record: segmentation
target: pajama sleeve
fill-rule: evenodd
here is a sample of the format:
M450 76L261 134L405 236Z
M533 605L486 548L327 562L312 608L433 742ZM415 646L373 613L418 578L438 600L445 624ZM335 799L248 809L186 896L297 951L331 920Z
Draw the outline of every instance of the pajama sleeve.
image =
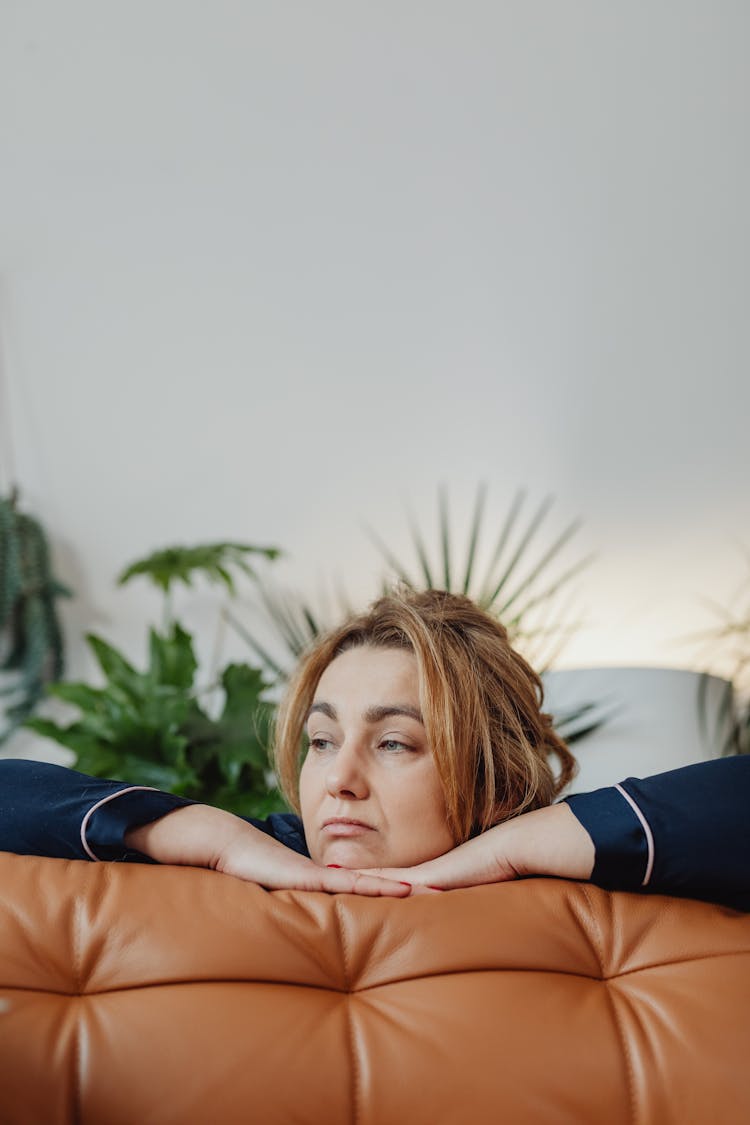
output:
M51 763L6 759L0 762L0 850L69 859L152 861L141 853L125 848L124 837L128 830L156 819L177 808L194 803L186 798L123 782L96 778Z
M606 889L666 894L703 899L750 912L750 756L738 756L700 763L642 779L628 778L618 785L566 798L566 802L595 843L595 861L590 881Z
M152 863L157 862L142 853L125 846L125 835L129 830L154 821L178 808L198 802L148 787L119 781L91 777L74 770L44 762L6 759L0 761L0 851L70 859L107 860ZM264 820L246 817L241 818L300 854L309 855L300 819L290 813L274 813Z

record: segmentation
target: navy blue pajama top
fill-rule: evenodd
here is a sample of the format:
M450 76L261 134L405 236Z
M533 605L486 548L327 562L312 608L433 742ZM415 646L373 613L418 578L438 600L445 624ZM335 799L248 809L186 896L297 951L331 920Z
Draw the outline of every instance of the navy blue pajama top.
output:
M628 778L621 784L566 798L566 802L595 843L595 863L590 882L607 889L667 894L707 900L750 912L750 755L704 762L643 779ZM90 777L70 769L42 762L0 759L0 850L60 858L141 862L156 862L124 845L125 832L193 802L185 798L117 781ZM308 855L301 821L294 814L272 814L267 820L244 819L298 853Z

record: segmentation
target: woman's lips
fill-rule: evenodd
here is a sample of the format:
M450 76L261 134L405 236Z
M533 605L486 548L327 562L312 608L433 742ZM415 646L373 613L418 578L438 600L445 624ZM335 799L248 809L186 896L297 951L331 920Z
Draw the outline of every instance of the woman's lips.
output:
M354 820L335 819L326 822L323 826L322 832L329 837L353 837L365 834L374 830L371 826L365 824Z

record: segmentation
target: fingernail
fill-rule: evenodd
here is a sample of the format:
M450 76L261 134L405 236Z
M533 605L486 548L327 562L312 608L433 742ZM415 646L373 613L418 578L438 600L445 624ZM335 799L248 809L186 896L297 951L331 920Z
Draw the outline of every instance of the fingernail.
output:
M443 888L438 887L430 885L428 885L428 888L431 889L438 891L442 891Z
M403 881L399 881L401 884L411 888L412 886L412 884L408 882Z
M334 868L341 869L343 865L335 864L328 864L327 867L330 868Z

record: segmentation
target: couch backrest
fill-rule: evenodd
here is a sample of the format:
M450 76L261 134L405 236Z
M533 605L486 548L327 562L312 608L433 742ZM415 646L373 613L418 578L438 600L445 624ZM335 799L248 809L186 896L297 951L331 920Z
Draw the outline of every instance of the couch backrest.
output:
M248 1122L383 1125L534 1123L677 1125L750 1122L750 916L699 902L604 892L588 885L541 879L396 900L266 890L211 871L165 867L59 861L2 854L0 858L0 1121L5 1125L198 1125Z

